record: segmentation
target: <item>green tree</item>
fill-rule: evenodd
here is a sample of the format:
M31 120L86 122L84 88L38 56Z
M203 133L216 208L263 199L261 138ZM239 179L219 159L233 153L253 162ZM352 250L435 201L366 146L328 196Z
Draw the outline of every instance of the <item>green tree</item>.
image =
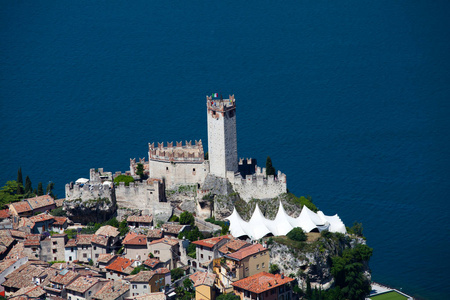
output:
M185 225L189 225L194 226L195 224L195 219L193 215L189 212L186 211L180 214L180 216L179 221L180 219L180 224Z
M236 295L232 293L227 293L229 294L222 294L220 295L215 299L220 300L238 300L240 299L238 295L237 297Z
M7 206L11 203L19 201L19 197L17 194L17 187L18 185L16 181L7 181L5 186L3 186L0 190L0 208L7 208Z
M119 227L118 227L120 234L120 236L125 236L129 231L129 227L128 227L126 219L124 219L119 223Z
M270 175L274 175L276 174L276 170L275 169L272 165L272 161L269 155L266 160L266 176Z
M38 185L37 192L37 196L41 196L44 195L42 182L39 182Z
M46 193L51 196L51 197L55 199L55 195L53 194L54 184L54 183L50 181L47 186L46 189Z
M29 176L26 176L25 183L24 193L29 197L29 196L32 192L33 191L32 188L32 184L30 179Z
M296 241L306 241L307 239L307 237L305 233L300 227L295 227L297 228L293 228L286 236L290 239Z
M144 165L142 163L138 163L136 169L136 175L140 176L141 180L144 176Z
M172 282L177 280L184 276L184 271L180 268L175 268L170 271L171 272L171 276Z
M355 234L356 236L363 237L363 228L362 223L359 223L355 221L353 224L353 226L346 231L351 234Z
M276 264L270 264L269 271L269 273L274 274L276 274L280 272L280 269L278 265Z
M114 178L114 183L119 186L120 182L124 182L126 186L130 186L129 185L130 182L134 182L134 178L131 176L124 175L120 175Z
M17 188L17 194L20 195L24 194L23 183L23 178L21 168L20 166L18 170L17 181L18 185Z

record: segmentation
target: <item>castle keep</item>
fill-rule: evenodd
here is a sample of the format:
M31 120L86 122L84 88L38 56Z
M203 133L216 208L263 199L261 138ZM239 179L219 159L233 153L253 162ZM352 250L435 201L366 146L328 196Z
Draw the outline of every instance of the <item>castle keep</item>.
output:
M280 172L275 176L271 175L265 176L265 168L259 168L254 159L238 159L237 147L236 112L236 101L234 95L230 95L228 99L220 98L215 95L206 97L208 139L208 160L205 156L202 141L177 142L161 143L149 143L148 161L144 158L139 158L139 163L134 159L130 159L130 170L124 174L140 179L136 174L137 164L142 164L149 179L126 186L122 184L114 187L112 182L113 176L111 172L103 172L103 169L90 169L90 180L86 179L84 183L71 183L66 185L66 199L70 201L76 199L87 200L101 198L115 199L120 207L131 208L148 209L155 213L156 207L164 207L168 204L165 199L165 190L176 190L179 186L194 185L197 189L197 198L210 192L208 188L203 186L207 177L228 181L243 200L248 201L253 198L262 199L272 198L286 192L286 175ZM122 174L118 171L114 177Z

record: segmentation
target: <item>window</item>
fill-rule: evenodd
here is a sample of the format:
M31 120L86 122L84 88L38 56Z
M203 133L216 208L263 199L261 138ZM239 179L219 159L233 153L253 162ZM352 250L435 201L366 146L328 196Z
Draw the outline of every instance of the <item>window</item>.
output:
M89 297L92 293L92 291L89 291L88 293Z
M158 250L154 250L154 254L159 254L161 252Z
M83 258L87 258L87 254L85 253L83 253Z
M57 245L57 242L55 241L53 241L53 245Z
M257 270L259 270L260 266L261 265L257 264Z
M208 260L211 260L211 256L208 256Z
M69 256L69 261L72 261L72 256Z
M248 266L247 268L246 266L245 271L247 271L248 273L249 269Z
M137 285L132 285L132 289L137 289Z
M166 171L170 170L168 169L170 168L166 167Z
M145 285L142 287L145 289L147 289L147 286Z
M57 249L53 249L52 253L56 253L57 251Z
M95 253L95 257L98 258L99 256L98 252L96 255Z
M69 296L68 299L71 300L72 298L73 297Z
M262 268L265 268L265 263L263 261L262 265Z
M74 252L74 249L75 248L71 247L71 252Z
M94 245L93 250L97 250L97 247L95 246Z
M201 258L203 258L203 254L201 254Z
M257 257L257 255L254 255L253 258L256 259Z
M193 172L195 172L195 168L193 168Z

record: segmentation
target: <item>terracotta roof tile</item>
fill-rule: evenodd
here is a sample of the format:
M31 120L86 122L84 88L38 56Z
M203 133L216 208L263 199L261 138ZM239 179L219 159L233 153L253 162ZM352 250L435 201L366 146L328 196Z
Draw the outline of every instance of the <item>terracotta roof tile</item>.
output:
M218 236L220 237L215 237L192 242L194 244L199 245L210 248L213 248L216 244L225 239L230 239L230 237L228 236Z
M22 242L20 242L13 246L13 247L10 251L6 257L6 259L12 259L25 257L26 255L24 252L24 243Z
M117 257L116 260L115 260L107 266L106 265L105 269L117 272L129 274L135 268L131 268L130 272L129 270L131 266L134 261L123 257Z
M77 235L77 245L90 245L92 240L93 234L81 234Z
M10 211L8 210L10 209L2 209L4 210L0 210L0 219L4 219L10 217L11 215Z
M60 226L64 225L67 221L68 219L65 217L60 217L57 216L53 217L55 219L55 223L54 221L53 226L56 225L60 225Z
M295 280L289 277L285 277L279 274L274 275L266 272L261 272L254 275L240 280L232 283L233 286L258 294L293 281Z
M149 282L150 279L156 274L157 274L156 271L142 271L130 278L129 279L130 282Z
M171 246L174 246L178 244L180 240L176 238L165 237L165 238L160 239L152 241L150 244L151 245L159 243L164 243Z
M79 274L71 270L70 270L65 269L61 271L57 275L50 280L52 282L57 284L66 285L70 284L70 283L78 277L80 276Z
M162 230L160 229L150 229L152 230L148 230L147 235L148 238L162 238L163 234Z
M12 205L18 214L26 212L29 212L33 210L27 201L22 201L20 202L13 203L10 205Z
M101 235L94 234L92 237L91 242L94 243L104 246L107 246L108 244L109 237Z
M167 299L166 294L165 296L164 292L157 292L155 293L151 293L138 296L135 296L131 298L134 300L163 300Z
M82 276L74 280L73 282L66 286L66 289L69 290L81 293L83 293L90 289L93 286L100 281L100 279L95 277L90 277L90 278Z
M5 259L0 261L0 273L1 273L5 270L11 266L16 262L17 262L17 259Z
M178 235L184 228L186 225L168 224L164 224L161 226L164 231L169 233Z
M32 281L33 277L36 277L43 273L45 269L39 266L33 265L29 262L22 266L17 269L7 276L7 279L2 285L6 287L15 288L19 289L25 287L29 286L34 285Z
M65 247L65 248L70 247L76 247L77 245L77 240L75 239L69 239L66 244Z
M109 237L115 237L119 235L120 233L117 228L109 225L106 225L101 227L94 233L97 235L101 235Z
M116 256L113 254L105 253L103 254L99 254L98 259L97 257L97 262L102 263L108 263Z
M24 217L22 217L19 219L18 226L19 230L20 228L27 227L33 229L35 225L35 223L28 218Z
M117 299L124 294L130 289L129 285L121 283L120 281L109 281L106 285L99 290L92 298L93 299L106 300L113 300Z
M40 234L28 234L24 242L24 246L39 246L40 244Z
M216 277L216 274L206 272L198 271L193 274L189 276L190 280L193 281L193 286L196 287L202 285L206 285L212 287L214 286L214 282Z
M145 235L137 235L133 237L125 241L125 239L122 243L122 244L127 245L137 245L146 246L147 244L147 239Z
M25 239L26 237L26 233L22 231L16 230L10 230L10 233L12 237L16 238L20 238Z
M135 232L131 231L128 233L127 234L122 241L122 243L125 243L129 240L139 235Z
M42 298L40 297L46 294L46 292L39 286L32 285L30 286L29 286L21 288L16 292L11 295L11 297L26 296L29 298Z
M228 254L225 256L236 260L241 260L247 257L258 253L262 251L266 251L267 249L262 246L262 245L258 243L244 248L236 252L229 254Z
M48 195L44 195L42 196L38 196L33 198L25 199L26 202L27 200L29 204L33 210L47 206L54 205L55 205L54 199L50 196Z
M245 247L252 245L253 244L237 239L227 242L226 244L219 248L219 251L224 254L232 253L237 251Z
M156 265L157 265L162 262L161 261L155 258L150 258L143 262L144 265L150 267L152 269L154 269Z
M148 223L152 223L153 219L153 216L151 215L147 216L130 216L127 218L127 222L131 222Z
M54 220L54 217L50 215L44 213L42 214L37 215L27 218L31 221L35 223L39 222L43 222L51 220Z

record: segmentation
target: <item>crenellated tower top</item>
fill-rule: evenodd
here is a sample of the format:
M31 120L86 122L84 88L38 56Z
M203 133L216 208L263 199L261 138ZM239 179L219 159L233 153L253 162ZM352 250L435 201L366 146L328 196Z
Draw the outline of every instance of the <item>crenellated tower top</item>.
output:
M190 141L186 141L185 145L181 142L175 142L175 147L173 142L168 142L166 147L163 143L157 143L157 147L154 143L149 143L149 160L165 161L176 162L199 162L199 163L204 161L204 154L202 142L201 140L195 140L194 144Z

